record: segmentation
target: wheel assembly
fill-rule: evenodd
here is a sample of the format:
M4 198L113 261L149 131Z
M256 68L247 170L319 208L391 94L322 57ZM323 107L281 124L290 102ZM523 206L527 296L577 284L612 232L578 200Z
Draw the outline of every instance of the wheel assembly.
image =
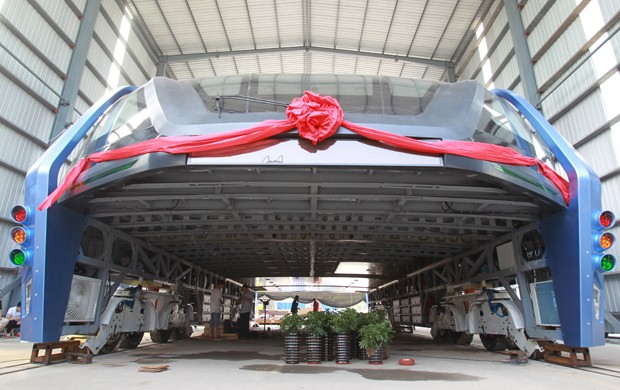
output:
M507 347L506 336L502 335L486 334L480 334L479 336L482 343L486 350L491 351L504 351Z
M150 332L150 336L152 341L156 343L167 343L170 338L171 333L169 329L165 329L167 330L159 330Z

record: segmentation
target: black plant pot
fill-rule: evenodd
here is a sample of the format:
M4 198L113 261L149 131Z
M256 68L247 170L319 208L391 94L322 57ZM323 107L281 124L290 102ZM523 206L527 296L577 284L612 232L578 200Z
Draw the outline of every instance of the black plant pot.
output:
M333 333L329 332L326 335L322 336L322 344L321 357L321 361L333 361L334 357L334 352L333 354L334 346L334 340Z
M374 353L368 355L368 358L369 364L383 364L383 359L386 354L384 346L379 346L374 352Z
M346 333L335 333L335 356L336 364L350 364L349 352L351 341L350 335Z
M285 364L299 364L300 346L300 333L286 333L284 337L285 351Z
M322 340L321 336L308 335L306 338L307 356L307 364L320 364L321 360Z
M351 335L351 340L349 348L349 358L351 359L360 357L359 356L358 352L359 350L359 334L356 332L352 332Z
M368 360L369 357L366 349L364 348L359 348L359 359L362 360Z

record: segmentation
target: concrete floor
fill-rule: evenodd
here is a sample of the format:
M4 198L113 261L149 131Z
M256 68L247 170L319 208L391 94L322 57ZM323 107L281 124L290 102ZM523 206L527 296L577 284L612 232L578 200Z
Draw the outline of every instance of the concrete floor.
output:
M594 367L577 369L531 360L524 364L512 363L507 355L485 351L476 336L471 346L458 346L450 344L434 344L427 329L416 329L413 334L399 334L389 349L390 358L379 366L369 365L367 361L353 359L349 365L338 365L333 362L324 362L319 365L288 365L284 363L282 338L278 334L246 340L232 340L214 341L198 337L203 331L199 328L192 339L154 345L146 335L139 348L94 357L92 364L55 363L49 366L29 363L33 343L21 342L16 338L0 338L0 373L2 386L21 389L102 389L125 388L172 389L177 388L258 389L366 389L372 386L393 389L423 388L428 389L499 389L620 389L620 338L610 338L605 346L590 349ZM169 366L167 371L157 373L139 372L139 367L160 364ZM400 366L398 360L406 357L415 358L416 364L412 366Z

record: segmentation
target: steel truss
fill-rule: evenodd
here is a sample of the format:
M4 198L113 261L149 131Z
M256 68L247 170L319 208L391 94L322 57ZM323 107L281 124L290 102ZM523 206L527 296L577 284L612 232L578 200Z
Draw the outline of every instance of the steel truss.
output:
M529 337L544 339L562 339L560 328L541 327L536 325L533 302L531 297L530 282L550 280L549 259L543 256L539 259L527 261L520 250L523 238L527 233L539 230L539 223L533 223L522 227L485 244L456 256L447 257L408 274L403 278L389 282L369 291L369 303L372 308L386 308L395 327L431 326L430 307L441 302L442 297L452 294L457 294L473 288L504 288L517 307L525 321L525 329ZM514 266L501 269L496 254L496 247L512 241L515 262Z
M198 319L202 318L202 304L205 294L209 295L217 281L224 282L224 296L231 307L235 297L239 296L241 283L225 278L155 247L137 238L128 235L110 226L95 219L89 218L85 227L76 264L75 274L102 280L105 287L101 289L97 307L105 308L118 288L122 284L140 284L147 288L151 286L164 286L182 296L186 303L190 301L191 295L195 293L196 306ZM95 321L89 324L65 324L62 334L91 334L96 332L99 327L102 310L97 310Z

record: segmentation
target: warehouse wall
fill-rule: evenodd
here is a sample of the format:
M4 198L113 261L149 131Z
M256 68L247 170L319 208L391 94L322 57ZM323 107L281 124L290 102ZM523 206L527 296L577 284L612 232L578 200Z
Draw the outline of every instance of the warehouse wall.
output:
M603 192L603 207L620 215L620 200L616 194L620 193L620 162L617 156L620 152L620 103L620 36L617 32L620 25L620 2L613 0L520 0L519 5L539 95L538 101L532 103L540 106L542 113L561 134L573 144L576 149L601 177ZM458 79L476 79L488 88L503 88L512 89L525 96L516 59L512 37L508 28L508 19L504 1L497 1L478 29L477 40L471 43L456 68ZM614 255L620 256L620 251L616 246ZM615 235L620 237L620 229L615 228ZM591 53L600 46L596 53Z
M6 237L0 241L0 290L18 274L8 260L8 254L15 245L9 239L9 231L13 225L9 215L12 207L23 202L24 182L27 170L45 150L50 142L52 127L60 104L64 86L75 73L68 70L74 52L79 28L83 20L86 0L0 0L0 87L3 97L0 101L0 198L0 237ZM69 117L67 125L74 121L105 93L123 85L141 85L155 75L157 57L141 35L132 19L125 10L121 0L102 0L95 23L93 36L90 41L77 95L74 99L74 109Z

